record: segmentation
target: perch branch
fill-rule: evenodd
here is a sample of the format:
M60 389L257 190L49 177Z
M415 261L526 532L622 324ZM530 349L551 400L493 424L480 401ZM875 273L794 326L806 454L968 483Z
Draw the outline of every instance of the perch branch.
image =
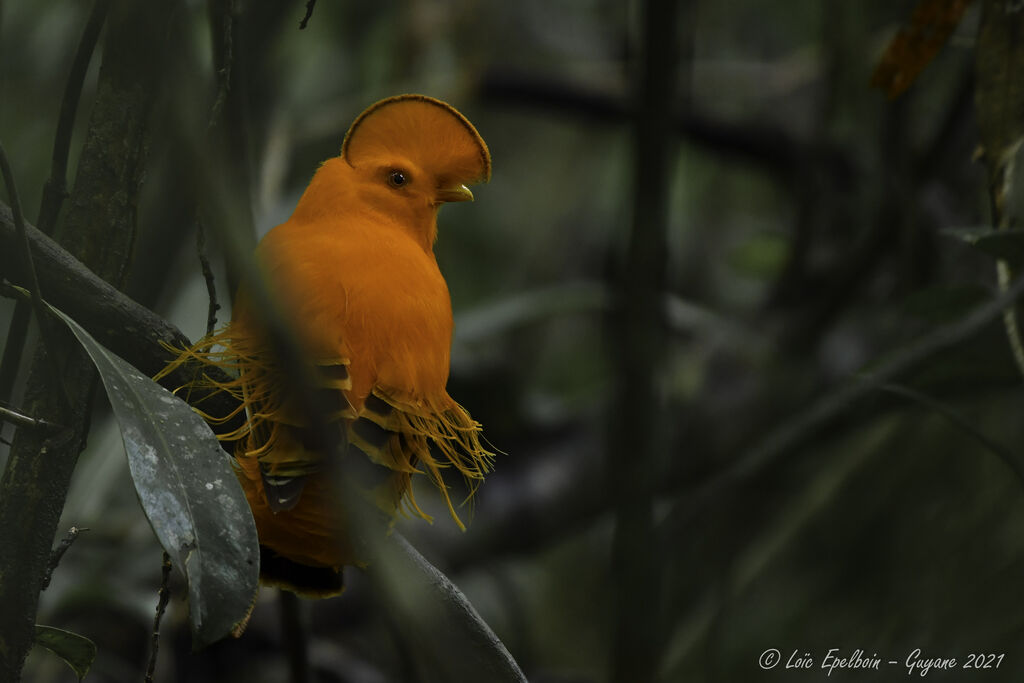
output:
M164 319L130 298L99 277L50 238L26 223L26 236L38 268L39 285L46 291L48 302L75 318L101 343L148 375L155 375L174 357L165 347L184 348L192 343L183 333ZM11 210L0 202L0 273L14 284L31 289L31 285L20 272L17 255L17 232ZM188 383L198 372L204 372L215 379L228 380L227 376L212 368L187 365L165 378L163 385L171 390ZM238 405L225 393L202 396L193 392L194 401L203 400L204 411L217 415L227 415Z

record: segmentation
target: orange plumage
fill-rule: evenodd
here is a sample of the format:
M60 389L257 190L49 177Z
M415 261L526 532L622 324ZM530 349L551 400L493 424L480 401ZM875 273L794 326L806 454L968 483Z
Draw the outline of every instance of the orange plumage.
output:
M404 95L377 102L356 119L345 137L341 155L321 164L289 220L267 233L256 252L270 286L316 371L316 396L330 418L343 425L348 444L340 465L367 457L387 474L376 488L378 504L393 511L401 505L425 517L411 494L410 475L424 472L439 486L457 522L440 470L452 466L474 486L489 468L492 455L480 443L480 426L446 392L453 325L449 293L433 254L438 207L444 202L473 199L465 185L490 180L490 155L474 127L451 106L426 96ZM290 391L250 298L244 290L237 296L231 324L179 356L237 370L237 380L217 386L240 397L248 415L245 426L221 438L234 439L239 476L254 515L263 551L263 579L301 593L323 595L341 591L340 568L358 561L349 543L322 453L312 442L309 420Z

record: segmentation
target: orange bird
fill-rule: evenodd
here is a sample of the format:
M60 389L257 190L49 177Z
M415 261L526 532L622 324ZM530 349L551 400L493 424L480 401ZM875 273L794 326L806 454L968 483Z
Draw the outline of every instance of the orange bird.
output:
M388 475L373 490L376 503L392 514L400 509L427 517L411 493L411 474L424 473L436 484L461 528L440 471L451 466L467 479L471 492L489 469L493 455L481 445L480 426L446 391L453 326L450 296L433 252L440 205L474 199L467 185L490 180L491 164L488 148L471 123L450 105L423 95L401 95L376 102L356 119L346 134L340 156L327 160L317 170L289 220L268 232L257 248L258 262L301 346L315 370L315 395L329 418L343 427L348 446L340 456L323 453L292 385L285 376L251 296L242 288L236 298L232 320L225 328L183 352L166 372L189 358L233 370L238 379L215 386L238 397L246 415L245 425L219 438L233 441L237 472L256 521L261 547L261 580L305 595L326 596L342 592L341 567L358 562L348 535L327 464L365 470L366 457ZM341 457L336 463L325 463L326 457Z

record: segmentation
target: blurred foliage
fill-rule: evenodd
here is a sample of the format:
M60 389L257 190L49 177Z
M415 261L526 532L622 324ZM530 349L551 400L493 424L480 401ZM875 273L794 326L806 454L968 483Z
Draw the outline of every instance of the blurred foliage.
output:
M978 139L972 103L972 67L978 8L971 7L945 47L899 100L868 88L873 67L914 2L689 2L682 13L678 158L671 173L666 316L672 340L658 378L655 411L667 442L655 495L659 540L648 552L662 585L660 681L824 680L822 672L762 671L757 658L768 648L821 660L830 648L881 657L883 672L834 672L830 681L884 680L907 675L901 664L915 647L931 658L1006 652L999 670L942 672L942 680L1020 681L1024 560L1024 496L1010 468L968 431L907 396L876 390L839 406L834 418L812 430L792 427L898 350L963 317L995 290L995 256L1020 248L1017 235L991 236L985 169L971 159ZM471 529L461 535L423 485L416 497L442 512L433 526L405 519L398 526L411 543L458 584L534 683L599 683L608 681L613 585L609 557L616 491L605 486L606 471L637 455L605 449L613 401L608 282L619 270L632 208L630 127L626 116L638 39L634 4L607 0L501 3L453 0L318 3L306 30L298 31L304 2L240 2L236 39L247 138L236 160L250 184L253 220L261 233L287 217L319 161L336 154L352 117L381 96L420 91L453 102L477 127L493 151L494 177L471 204L441 211L437 256L451 289L458 325L450 392L484 424L489 441L506 453L476 497ZM135 498L115 426L99 407L87 450L77 467L61 527L89 527L65 556L43 596L38 622L86 635L99 648L88 681L141 681L160 576L160 551ZM205 328L207 299L194 247L196 176L182 149L204 149L217 84L207 6L188 2L175 71L157 111L129 292L198 338ZM64 80L89 7L80 1L0 3L0 130L31 218L46 177ZM940 402L1016 458L1024 441L1024 394L997 316L963 342L933 354L894 380ZM365 576L350 569L345 596L304 606L317 681L410 681L406 642L370 599ZM245 636L192 654L181 585L174 585L156 672L158 681L279 681L288 676L274 592L264 590ZM63 661L37 648L29 658L26 681L73 681ZM796 437L762 467L736 467L787 429ZM91 67L80 111L89 112L99 59ZM72 170L86 117L82 113L72 148ZM228 288L217 264L224 320ZM0 320L8 320L13 303L2 299Z

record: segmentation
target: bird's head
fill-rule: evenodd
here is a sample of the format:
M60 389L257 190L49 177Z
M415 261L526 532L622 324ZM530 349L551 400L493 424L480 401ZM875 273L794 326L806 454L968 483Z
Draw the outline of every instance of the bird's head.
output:
M354 121L343 142L341 158L352 168L360 197L384 210L415 222L428 221L432 243L436 210L442 203L473 200L473 196L467 186L489 180L491 172L490 154L485 143L471 123L450 105L424 95L400 95L380 101L368 108Z

